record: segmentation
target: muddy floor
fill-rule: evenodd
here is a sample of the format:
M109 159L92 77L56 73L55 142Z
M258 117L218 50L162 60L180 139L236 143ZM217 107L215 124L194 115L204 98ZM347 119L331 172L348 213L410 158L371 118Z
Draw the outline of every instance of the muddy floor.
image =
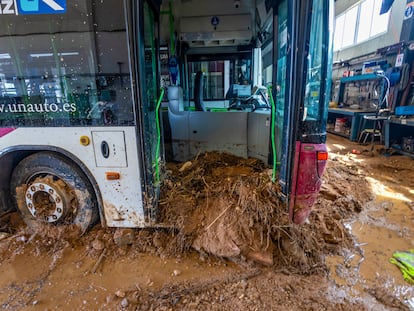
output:
M289 223L285 206L279 198L279 188L270 182L271 171L258 162L213 154L204 154L185 164L168 164L160 215L162 226L153 229L131 230L106 229L95 226L92 231L79 239L70 227L25 229L18 214L12 213L3 216L0 221L0 308L6 310L283 310L414 310L414 287L406 282L398 268L389 262L394 251L414 249L414 159L378 149L372 154L367 147L352 143L338 136L329 136L328 142L330 158L320 195L308 223L298 227Z

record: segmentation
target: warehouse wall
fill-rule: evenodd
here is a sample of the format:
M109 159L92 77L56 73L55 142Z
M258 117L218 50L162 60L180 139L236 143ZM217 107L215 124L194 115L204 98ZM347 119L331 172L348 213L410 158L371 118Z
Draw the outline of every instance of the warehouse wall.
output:
M354 46L350 47L334 52L334 61L348 60L356 57L374 52L379 48L391 45L399 42L400 34L402 26L405 8L406 8L406 0L395 0L391 9L388 31L387 33ZM335 17L359 1L357 0L337 0L335 3Z

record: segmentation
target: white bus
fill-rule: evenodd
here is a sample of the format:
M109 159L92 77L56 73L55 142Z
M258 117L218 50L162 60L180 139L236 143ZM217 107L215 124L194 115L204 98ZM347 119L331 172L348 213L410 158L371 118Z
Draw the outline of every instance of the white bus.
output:
M17 0L0 2L0 212L18 208L27 224L39 221L55 224L72 223L80 227L83 233L99 220L104 226L133 228L151 226L157 223L157 206L165 161L163 126L170 126L173 134L174 160L184 160L194 154L191 145L197 140L197 152L209 150L225 151L244 156L256 156L275 168L284 190L293 221L300 223L306 218L320 188L320 180L327 158L325 145L327 105L330 85L329 68L333 2L329 0L237 1L202 0L161 2L157 0ZM160 50L163 44L168 45L169 63L167 77L171 85L169 107L183 93L184 105L178 108L178 114L186 120L184 126L178 119L167 124L160 111L162 96L160 88L163 67L160 61ZM233 148L240 135L227 126L229 118L237 115L243 135L247 137L247 123L258 118L259 141L264 141L264 150L255 150L247 140L243 150ZM202 144L203 138L190 138L195 132L189 124L191 116L205 137L228 137L223 141ZM272 84L276 104L272 106L266 95L257 93L265 83ZM256 98L260 106L244 105L249 98ZM191 111L201 104L210 105L206 111ZM226 98L232 86L238 94ZM223 132L211 131L222 126ZM213 70L209 66L215 65L223 66Z

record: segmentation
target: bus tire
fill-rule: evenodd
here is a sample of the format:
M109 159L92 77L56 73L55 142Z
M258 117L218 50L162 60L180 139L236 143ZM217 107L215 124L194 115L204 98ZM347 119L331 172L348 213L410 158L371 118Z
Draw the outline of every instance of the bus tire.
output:
M17 165L13 171L10 186L17 207L20 212L25 223L30 226L34 226L40 222L58 225L62 224L69 225L73 224L79 228L82 235L95 224L99 217L96 198L92 187L88 179L78 166L65 158L56 154L49 152L40 152L31 155L25 158Z

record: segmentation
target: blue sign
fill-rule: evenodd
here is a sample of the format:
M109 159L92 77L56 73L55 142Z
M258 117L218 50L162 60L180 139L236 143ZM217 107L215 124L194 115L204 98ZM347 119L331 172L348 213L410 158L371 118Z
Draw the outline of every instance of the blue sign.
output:
M404 13L404 19L407 19L412 17L413 13L413 6L409 5L406 8L406 9Z
M66 12L66 0L16 0L17 4L18 14L61 14Z
M173 85L175 85L177 81L178 73L178 62L177 60L174 56L170 58L169 63L169 69Z
M217 26L219 23L220 22L218 17L217 16L213 16L211 19L211 23L213 26Z

